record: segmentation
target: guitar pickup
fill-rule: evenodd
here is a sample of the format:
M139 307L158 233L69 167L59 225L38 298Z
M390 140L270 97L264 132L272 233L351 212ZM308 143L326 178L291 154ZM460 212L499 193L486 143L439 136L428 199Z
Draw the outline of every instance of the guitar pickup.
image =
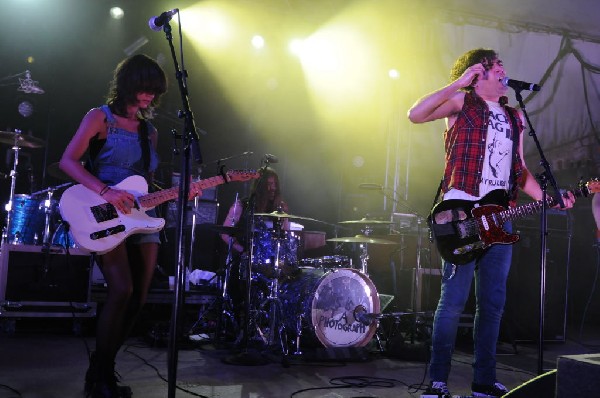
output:
M94 232L90 234L90 238L93 240L97 240L103 238L122 232L126 229L124 225L119 225L114 227L108 228L104 230Z
M98 223L111 220L119 217L118 216L116 209L113 205L107 202L90 208L92 214L96 222Z

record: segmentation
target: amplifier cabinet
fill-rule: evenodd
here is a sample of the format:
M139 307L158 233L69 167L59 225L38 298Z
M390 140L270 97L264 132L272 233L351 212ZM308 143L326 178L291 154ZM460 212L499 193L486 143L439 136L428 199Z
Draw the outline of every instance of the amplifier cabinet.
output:
M92 317L96 315L96 304L90 302L90 292L91 258L88 252L74 248L69 249L68 254L64 248L57 246L47 248L37 245L9 244L3 242L0 252L0 317Z

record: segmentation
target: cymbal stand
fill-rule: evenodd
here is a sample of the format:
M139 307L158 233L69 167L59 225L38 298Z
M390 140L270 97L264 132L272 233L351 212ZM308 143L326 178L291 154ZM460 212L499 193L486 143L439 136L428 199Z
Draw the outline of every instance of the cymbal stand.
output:
M221 306L219 312L219 317L217 321L218 322L215 334L216 340L217 340L223 324L224 319L229 319L235 333L238 329L238 325L233 312L233 305L231 297L229 293L229 286L231 282L231 268L233 264L233 246L235 238L230 235L228 244L228 248L224 272L221 282L222 293L221 298ZM238 202L238 194L236 194L234 205L237 206ZM232 220L232 226L235 226L236 221ZM234 215L237 210L236 206L234 208Z
M15 130L16 136L15 134L14 144L12 148L14 153L13 168L10 173L11 179L11 185L10 189L9 200L5 208L7 212L7 214L5 230L2 235L2 242L8 241L10 232L12 227L13 217L14 212L13 205L14 195L16 184L16 179L18 174L17 169L18 164L20 147L17 145L18 140L18 135L22 132L19 130Z
M54 191L52 188L47 191L47 197L44 201L39 207L44 209L45 217L44 231L43 234L42 243L45 247L49 247L51 244L51 226L50 228L51 221L51 217L54 210L52 207L52 199Z
M366 243L359 244L360 253L359 258L361 266L360 272L366 276L368 276L368 262L369 258L368 249L368 244ZM372 227L366 226L362 231L365 236L370 236L373 231Z
M282 248L282 241L286 241L283 235L282 221L278 219L273 222L274 229L276 236L276 248L275 255L273 259L274 277L269 282L269 292L267 297L261 304L259 308L262 312L262 308L267 308L267 317L269 328L269 333L265 338L259 325L257 323L257 327L266 345L270 346L274 344L276 336L275 331L281 332L281 328L282 324L281 303L279 296L279 279L281 275L281 265L280 267Z

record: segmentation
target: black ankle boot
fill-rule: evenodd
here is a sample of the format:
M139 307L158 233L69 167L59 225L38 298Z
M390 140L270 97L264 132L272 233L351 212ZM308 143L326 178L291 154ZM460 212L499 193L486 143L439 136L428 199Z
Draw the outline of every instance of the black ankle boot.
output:
M114 362L111 367L111 368L101 372L95 352L92 352L90 356L90 363L85 376L84 390L87 398L131 398L133 394L131 388L127 386L117 384L118 380L114 367Z
M97 379L99 378L97 361L95 352L91 352L89 359L89 366L87 370L85 375L84 390L86 396L89 396L93 386Z

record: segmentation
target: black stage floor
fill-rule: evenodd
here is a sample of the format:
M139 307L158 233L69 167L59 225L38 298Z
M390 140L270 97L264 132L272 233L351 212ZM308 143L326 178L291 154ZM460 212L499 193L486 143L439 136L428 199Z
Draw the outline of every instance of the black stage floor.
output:
M196 396L218 398L307 397L417 397L421 394L415 389L426 379L426 365L417 344L411 344L409 340L396 338L394 348L385 338L379 346L375 338L363 348L329 349L307 346L302 355L283 356L279 347L256 350L251 340L239 354L239 346L229 342L211 340L211 332L207 329L208 339L202 339L205 325L195 317L204 317L204 305L186 304L183 309L186 333L176 342L178 357L176 378L171 377L171 386L176 386L176 397ZM35 317L31 318L0 318L3 327L0 338L0 398L58 398L83 396L83 380L88 362L88 351L94 347L94 318ZM169 389L168 328L171 305L149 303L134 335L118 355L117 370L124 384L132 386L135 397L167 397ZM539 353L538 344L514 344L500 343L498 347L498 378L511 389L537 375ZM568 338L564 342L543 344L544 370L556 368L557 356L598 352L600 334L598 330L586 330L581 343ZM472 355L469 330L465 329L460 337L449 383L454 394L468 395L470 386ZM254 364L257 357L263 364Z

